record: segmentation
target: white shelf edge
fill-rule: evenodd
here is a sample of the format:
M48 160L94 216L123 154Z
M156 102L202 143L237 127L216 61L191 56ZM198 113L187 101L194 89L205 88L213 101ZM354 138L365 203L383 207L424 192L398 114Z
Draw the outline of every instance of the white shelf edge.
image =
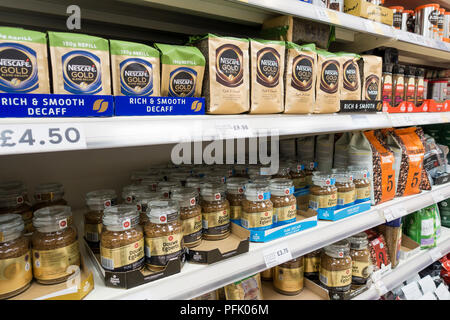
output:
M182 271L178 274L133 288L127 290L110 288L106 287L99 273L94 267L88 257L86 258L89 267L94 273L95 289L84 299L159 299L163 300L178 299L190 299L266 269L263 252L281 244L289 246L293 257L297 257L372 227L385 223L385 219L381 213L386 207L402 205L409 213L434 203L432 192L439 190L444 197L450 197L450 184L440 186L436 186L432 191L425 191L420 194L395 199L374 207L369 211L334 222L320 221L317 227L266 243L250 243L250 252L210 265L203 265L188 263L183 267Z
M398 266L382 276L380 280L385 286L388 291L390 291L397 287L404 281L405 281L413 275L424 269L435 261L430 254L430 251L435 248L422 250L405 260L401 260ZM450 252L450 228L442 227L442 233L437 245L438 250L439 250L443 256ZM380 298L380 294L373 284L368 290L353 298L353 300L375 300Z

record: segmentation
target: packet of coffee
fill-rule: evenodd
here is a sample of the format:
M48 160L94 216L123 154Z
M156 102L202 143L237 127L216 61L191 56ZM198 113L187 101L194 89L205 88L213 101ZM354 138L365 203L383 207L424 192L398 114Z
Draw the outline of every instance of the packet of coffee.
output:
M160 66L159 51L149 46L143 44L131 42L115 40L110 40L110 46L112 73L113 95L142 96L160 96Z
M291 42L286 42L286 66L284 75L285 83L285 104L284 113L295 113L297 114L312 113L314 108L315 96L315 89L317 60L317 56L315 50L315 44L309 44L301 46Z
M342 85L342 66L341 59L338 55L322 50L316 50L318 59L317 62L316 98L314 106L314 113L332 113L340 111L340 89Z
M382 58L377 56L371 55L362 55L359 61L360 65L360 70L363 70L362 75L361 81L362 85L362 95L361 93L362 100L368 100L372 101L377 100L381 100L382 59Z
M204 75L205 63L205 58L197 47L162 44L156 43L154 44L161 52L161 96L178 97L200 97L202 90L202 83Z
M17 28L5 27L0 27L0 92L13 93L38 93L43 94L50 93L47 54L47 45L46 34L44 33Z
M59 94L111 95L109 48L107 40L97 37L87 35L72 33L48 32L51 60L53 80L53 93Z
M207 34L198 40L193 40L194 44L198 47L205 57L207 66L205 73L203 85L203 93L206 102L207 112L211 114L237 114L249 111L250 106L249 61L249 40L230 37L223 37L211 34Z
M258 40L250 39L251 70L251 104L250 113L276 113L283 112L284 108L284 103L283 99L284 91L284 85L282 77L284 73L285 47L285 41Z
M339 52L335 54L341 57L342 67L342 72L343 82L340 91L340 100L361 100L361 82L358 61L362 56L353 53Z

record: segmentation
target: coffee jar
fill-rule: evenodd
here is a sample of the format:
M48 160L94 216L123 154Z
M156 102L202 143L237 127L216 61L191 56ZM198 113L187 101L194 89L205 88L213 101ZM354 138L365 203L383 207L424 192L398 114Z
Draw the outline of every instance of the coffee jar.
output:
M180 215L182 226L183 237L184 245L189 248L195 247L201 243L202 239L202 217L201 208L198 202L199 193L196 189L192 188L180 188L174 190L172 196L172 200L177 201L180 208Z
M200 204L202 209L203 238L207 240L219 240L227 238L230 234L231 227L230 222L230 206L229 202L226 198L226 187L224 184L216 183L204 183L201 187L201 200Z
M24 233L30 233L34 231L33 224L32 225L33 212L31 207L26 201L26 194L23 189L19 188L13 188L9 189L0 190L0 215L8 213L13 214L19 214L22 218L24 222Z
M22 218L19 214L2 214L0 217L0 299L7 299L23 292L28 289L31 283L33 275L32 274L31 253L29 239L23 235L24 227L24 222Z
M340 209L345 208L351 206L355 203L356 199L356 190L355 185L353 182L353 176L348 173L338 173L333 175L335 181L335 185L337 189L337 204L336 209Z
M252 230L266 230L272 228L273 224L273 205L269 198L271 196L268 184L264 182L258 182L256 183L248 183L245 187L245 198L242 202L242 207L243 209L241 219L241 225L246 228Z
M324 248L321 257L321 264L319 276L319 280L324 287L329 290L330 294L340 294L349 292L352 281L352 260L350 254L350 246L348 240L341 240Z
M352 261L352 284L358 285L362 285L366 284L369 278L372 273L372 267L369 248L368 247L368 238L366 233L362 232L352 236L347 239L350 244L350 254Z
M32 209L35 211L48 206L60 205L64 206L67 205L67 201L64 198L64 186L60 183L44 183L38 185L35 189L34 195L35 203Z
M335 185L335 179L328 174L317 174L312 176L312 186L310 187L309 208L315 210L324 215L329 215L333 213L336 208L337 204L337 189Z
M294 186L292 180L288 179L272 179L269 184L269 188L271 196L271 201L273 205L273 221L276 227L277 226L288 224L296 221L297 211L296 197L294 195Z
M149 187L146 185L138 184L140 185L128 185L122 188L122 199L125 204L133 204L135 201L135 195L137 192L148 191L149 191Z
M147 212L148 204L150 201L159 200L163 200L164 198L163 192L159 191L136 191L134 195L134 202L132 203L136 204L137 211L139 212L139 223L142 227L143 226L149 221L148 217L146 213Z
M226 197L230 204L230 220L240 220L242 212L242 202L245 198L244 191L245 193L245 186L247 182L248 184L248 179L244 178L233 177L228 179L226 185Z
M298 294L303 290L304 284L304 261L303 257L299 257L279 265L274 268L273 277L273 281L274 289L278 292L285 295L294 295Z
M77 231L72 222L72 215L70 206L56 206L45 207L34 212L33 223L35 230L32 235L32 248L33 270L34 277L39 283L46 284L54 284L64 282L76 271L76 267L80 267L80 257Z
M304 276L314 280L319 278L320 264L321 260L321 251L320 249L309 253L304 256L304 261L305 261L304 265L305 269L304 270Z
M349 166L349 172L353 177L353 182L355 186L356 193L356 197L355 204L365 202L370 200L371 190L369 175L368 169L364 167Z

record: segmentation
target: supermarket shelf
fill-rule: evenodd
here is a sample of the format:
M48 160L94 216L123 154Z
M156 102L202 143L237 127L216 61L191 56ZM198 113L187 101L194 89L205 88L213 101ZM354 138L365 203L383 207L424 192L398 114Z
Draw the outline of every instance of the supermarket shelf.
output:
M191 116L159 116L92 118L9 118L0 119L0 128L17 125L48 125L67 124L76 125L84 129L86 138L87 149L114 148L177 143L183 142L210 141L224 139L242 138L279 135L279 136L317 134L391 127L408 126L450 122L450 112L444 113L427 113L393 114L380 113L374 114L330 114L296 115L277 114L267 115L235 115L223 116L213 115ZM233 126L238 126L237 130L233 130Z
M90 260L86 258L88 266L94 271L95 288L85 299L190 299L266 269L264 257L264 252L270 251L281 246L289 248L293 258L297 257L359 232L381 224L386 221L383 215L383 210L390 207L395 208L404 208L406 214L422 208L435 202L433 193L445 198L450 197L450 184L435 187L432 191L397 199L374 207L369 211L336 222L320 221L317 227L266 243L251 243L249 252L211 265L202 265L190 263L186 263L181 273L127 290L107 288Z
M374 300L380 298L380 293L387 294L386 290L390 291L399 286L404 281L408 279L413 275L424 269L432 263L440 258L439 255L443 256L450 252L450 228L442 227L442 233L436 248L422 250L405 260L401 260L398 266L394 269L382 276L380 280L384 285L383 292L379 292L374 284L366 291L354 298L354 300ZM382 288L383 286L379 284L379 288Z

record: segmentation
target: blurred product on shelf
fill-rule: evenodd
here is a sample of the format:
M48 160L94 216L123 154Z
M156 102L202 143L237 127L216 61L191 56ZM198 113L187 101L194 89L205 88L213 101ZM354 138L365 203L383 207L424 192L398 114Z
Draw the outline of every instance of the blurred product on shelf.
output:
M363 100L367 100L374 101L381 100L382 64L382 59L379 57L371 55L362 55L360 60L363 66L360 66L360 73L362 77L361 79L362 97Z
M291 223L296 221L297 212L297 208L296 199L294 195L294 185L291 179L272 179L269 184L269 188L271 196L270 200L273 205L273 222L275 226L279 226Z
M210 183L208 182L201 185L201 192L200 190L201 200L200 204L202 208L203 228L203 238L206 240L219 240L227 238L230 234L230 206L229 202L226 198L226 190L225 185L216 183Z
M415 13L416 17L415 24L415 33L420 34L428 38L434 39L438 39L438 29L439 9L439 5L431 3L432 4L426 4L415 8Z
M358 16L392 26L393 24L393 10L392 10L381 5L385 2L382 0L373 0L369 1L363 0L344 0L344 12L357 16Z
M263 300L260 275L259 273L252 276L225 286L224 291L225 289L225 294L226 300Z
M439 210L436 204L431 206L421 209L409 215L404 217L404 233L408 236L415 241L420 244L421 249L432 248L436 246L437 239L440 237L440 233L441 221L439 214Z
M377 227L377 231L382 234L386 242L389 251L389 255L392 269L398 265L400 256L400 249L402 242L402 219L398 218Z
M314 109L314 113L329 113L338 112L340 109L340 89L342 86L343 79L342 70L342 65L340 57L333 53L322 50L317 50L318 62L316 82L316 100Z
M403 15L404 7L400 6L391 6L387 8L391 9L393 12L393 27L396 29L402 29L402 25L403 23L402 18L403 20Z
M18 28L4 27L0 27L0 93L40 93L45 94L50 93L47 51L47 38L45 33Z
M370 252L368 246L368 242L367 233L362 232L352 236L346 239L350 242L350 255L352 262L352 285L365 285L372 273L372 263L370 257Z
M299 257L294 259L287 262L281 264L273 268L273 286L276 291L282 294L287 295L296 295L300 293L303 289L304 285L304 257Z
M242 208L241 225L250 230L265 230L273 227L273 220L274 208L271 200L271 194L268 183L264 182L257 182L253 183L249 183L245 185L245 198L242 202Z
M22 218L24 222L24 233L27 234L33 232L34 230L32 222L33 214L33 210L28 201L27 191L22 182L18 181L13 181L0 184L0 216L4 214L19 214Z
M341 57L343 79L343 83L340 92L340 100L361 100L361 83L360 72L358 62L361 58L361 56L357 54L341 52L336 53Z

